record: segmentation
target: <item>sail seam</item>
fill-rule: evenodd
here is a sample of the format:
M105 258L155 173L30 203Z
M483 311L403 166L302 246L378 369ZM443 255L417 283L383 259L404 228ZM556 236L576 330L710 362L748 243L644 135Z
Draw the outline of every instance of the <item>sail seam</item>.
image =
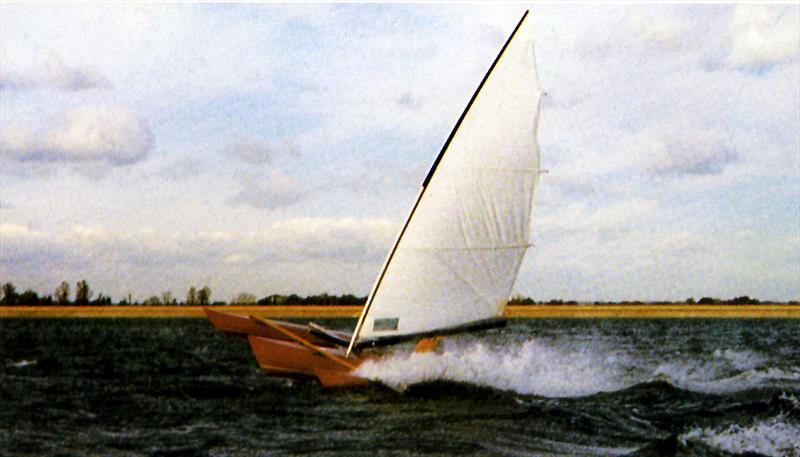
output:
M486 167L456 166L454 165L450 167L454 169L471 170L476 170L482 172L506 172L530 174L537 174L541 173L541 169L515 168Z
M472 290L475 296L482 300L486 304L492 303L491 299L486 297L473 283L468 280L459 272L457 268L454 268L451 264L440 257L436 255L435 259L447 268L450 272L456 279L460 281Z
M451 248L443 247L403 247L399 249L403 250L430 251L474 251L497 250L510 250L528 248L532 246L532 243L526 243L528 244L516 245L493 246L477 247L449 247Z

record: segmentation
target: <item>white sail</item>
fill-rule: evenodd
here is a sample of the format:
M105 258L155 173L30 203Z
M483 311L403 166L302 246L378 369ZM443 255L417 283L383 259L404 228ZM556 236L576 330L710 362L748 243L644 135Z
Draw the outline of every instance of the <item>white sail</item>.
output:
M540 97L540 90L534 62L532 21L523 17L467 109L423 187L418 200L377 281L354 334L353 343L412 334L427 333L501 316L511 292L520 264L529 244L529 230L533 192L539 177L539 155L536 137Z

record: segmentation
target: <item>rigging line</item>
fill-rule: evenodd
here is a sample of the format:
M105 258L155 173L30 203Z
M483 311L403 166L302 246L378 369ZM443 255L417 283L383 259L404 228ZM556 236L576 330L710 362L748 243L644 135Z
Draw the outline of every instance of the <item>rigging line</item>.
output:
M429 182L434 174L437 167L462 122L490 75L528 15L529 11L527 9L513 31L506 41L465 108L439 153L423 183L413 206L408 217L395 242L372 289L354 330L351 340L346 352L346 357L348 357L352 351L363 327L366 316L374 300L375 295L385 275L389 265L406 230L423 196Z
M503 54L513 38L516 34L529 12L527 9L500 51L477 88L461 115L439 153L432 166L422 185L424 188L429 183L451 142L469 110Z

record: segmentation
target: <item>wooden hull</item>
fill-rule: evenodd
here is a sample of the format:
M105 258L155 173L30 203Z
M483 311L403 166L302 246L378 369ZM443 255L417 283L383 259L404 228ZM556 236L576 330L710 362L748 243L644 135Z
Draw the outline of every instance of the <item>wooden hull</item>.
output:
M225 333L244 336L252 335L281 340L291 341L291 338L273 328L265 326L253 320L249 317L215 310L210 308L204 308L207 317L214 327ZM281 321L277 321L272 321L289 332L314 344L320 346L333 347L332 343L311 333L308 326ZM336 331L344 338L349 338L349 335Z
M306 347L295 342L250 335L248 339L256 359L262 369L272 375L293 378L318 380L324 387L337 387L366 385L370 383L367 379L356 376L352 372L368 358L361 356L352 356L346 359L344 349L324 348L319 348L324 354Z
M367 357L356 355L346 358L344 348L336 346L328 340L319 337L311 332L308 326L274 320L270 320L248 317L204 308L205 313L214 327L225 333L246 336L261 368L271 375L299 379L318 380L323 386L330 387L354 386L370 384L368 380L351 374ZM339 335L346 340L348 336L344 333L327 331Z

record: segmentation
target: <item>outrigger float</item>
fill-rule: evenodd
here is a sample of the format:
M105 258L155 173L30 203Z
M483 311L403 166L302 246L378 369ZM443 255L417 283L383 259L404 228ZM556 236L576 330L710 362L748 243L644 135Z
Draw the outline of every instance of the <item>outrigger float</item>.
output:
M418 340L417 351L431 350L444 335L494 328L506 325L502 316L524 255L530 245L529 236L533 194L541 173L537 135L541 95L534 59L532 26L526 11L485 75L448 137L423 182L412 208L392 246L374 284L352 334L327 329L313 323L304 325L205 309L209 321L222 332L246 336L260 366L270 375L317 380L327 387L363 385L371 382L356 373L360 365L377 356L375 348Z

